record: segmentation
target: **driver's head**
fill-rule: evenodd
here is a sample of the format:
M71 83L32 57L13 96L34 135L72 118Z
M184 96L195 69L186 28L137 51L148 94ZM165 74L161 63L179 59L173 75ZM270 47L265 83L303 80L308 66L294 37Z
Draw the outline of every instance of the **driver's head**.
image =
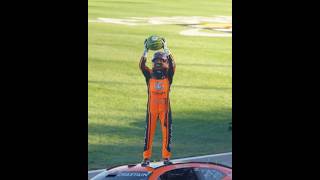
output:
M159 51L155 53L152 60L153 66L152 71L153 69L153 76L157 78L157 79L161 79L165 77L166 76L169 65L168 64L168 60L166 54L160 51Z
M155 53L152 60L153 65L153 69L159 69L164 70L168 68L168 60L166 54L163 52L159 51Z

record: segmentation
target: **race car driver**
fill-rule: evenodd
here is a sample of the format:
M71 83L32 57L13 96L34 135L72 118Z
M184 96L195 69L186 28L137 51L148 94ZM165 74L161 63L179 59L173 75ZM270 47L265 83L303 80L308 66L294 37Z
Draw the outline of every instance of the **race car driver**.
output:
M164 52L158 51L154 54L152 61L152 70L146 66L147 56L148 51L145 40L144 52L142 56L140 62L139 66L145 78L148 89L148 98L146 119L145 140L142 166L146 166L150 163L150 159L152 154L152 144L158 118L160 119L160 121L162 132L162 156L164 164L171 164L170 160L171 154L170 143L171 145L171 129L172 119L170 103L169 97L170 87L172 83L175 70L175 63L171 53L168 47L166 42L162 40Z

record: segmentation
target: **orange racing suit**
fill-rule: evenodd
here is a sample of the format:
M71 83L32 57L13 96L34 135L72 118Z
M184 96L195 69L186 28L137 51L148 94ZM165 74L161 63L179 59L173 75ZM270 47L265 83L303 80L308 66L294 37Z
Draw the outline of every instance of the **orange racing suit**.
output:
M170 87L172 83L173 77L175 70L175 64L171 53L168 57L167 55L169 67L166 74L162 79L158 79L152 76L152 70L146 66L146 58L141 56L140 64L140 68L142 72L145 77L148 90L148 98L146 119L145 140L143 156L144 159L150 159L152 154L152 146L153 138L155 133L157 120L160 119L160 123L162 128L162 158L171 158L171 151L170 147L171 141L171 131L172 119L170 103L169 96Z

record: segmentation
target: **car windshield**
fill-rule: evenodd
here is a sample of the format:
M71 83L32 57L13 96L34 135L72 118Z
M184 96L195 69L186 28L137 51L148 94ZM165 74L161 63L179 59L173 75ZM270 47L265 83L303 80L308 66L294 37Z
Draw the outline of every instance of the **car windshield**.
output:
M194 168L190 167L192 168L184 168L176 169L169 171L166 172L159 177L158 180L222 180L226 175L223 173L215 169L203 168Z
M224 178L225 176L225 174L215 169L201 168L194 168L194 172L195 172L198 178L198 180L209 180L207 179L214 180L220 180Z

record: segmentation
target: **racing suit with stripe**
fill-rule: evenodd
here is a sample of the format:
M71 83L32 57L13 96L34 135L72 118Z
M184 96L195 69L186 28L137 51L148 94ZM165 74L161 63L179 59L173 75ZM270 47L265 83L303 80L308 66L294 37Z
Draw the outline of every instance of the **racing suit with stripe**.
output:
M169 97L170 87L172 83L175 70L175 63L173 58L171 54L167 56L169 66L164 76L160 79L155 77L152 70L146 66L146 57L141 57L140 64L140 68L142 72L145 77L148 90L148 98L146 119L145 140L143 156L144 159L150 159L152 154L152 146L153 138L155 133L157 121L159 117L162 131L162 155L163 159L171 157L171 151L170 146L171 142L172 120L171 110Z

